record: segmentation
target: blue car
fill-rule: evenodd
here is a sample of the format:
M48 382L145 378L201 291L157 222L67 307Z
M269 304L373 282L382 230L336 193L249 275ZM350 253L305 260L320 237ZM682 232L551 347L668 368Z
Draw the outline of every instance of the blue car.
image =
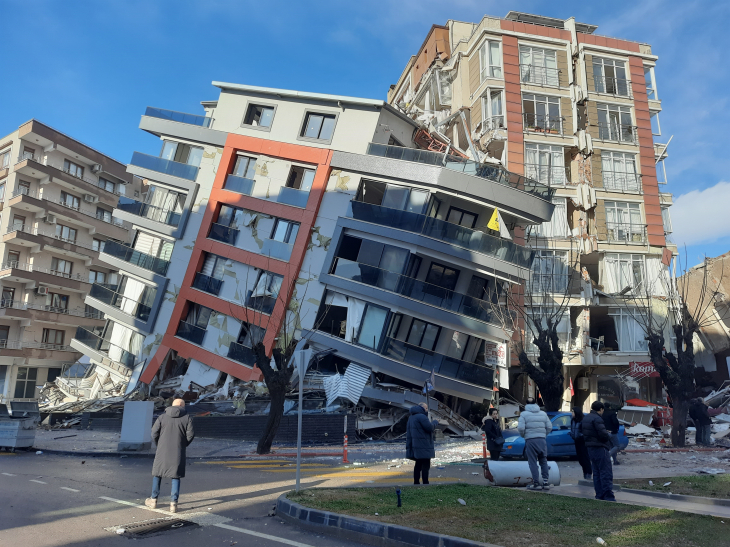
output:
M570 435L571 412L547 412L553 424L553 430L547 437L548 457L576 457L576 451L574 442ZM505 441L501 454L503 457L520 458L524 457L525 442L516 430L505 430L503 434ZM621 451L628 446L628 439L623 424L619 429L619 443Z

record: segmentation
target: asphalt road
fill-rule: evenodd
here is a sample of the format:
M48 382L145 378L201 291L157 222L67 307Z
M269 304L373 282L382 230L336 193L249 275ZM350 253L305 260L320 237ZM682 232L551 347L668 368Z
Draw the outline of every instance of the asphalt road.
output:
M0 453L0 492L2 503L0 514L0 545L43 547L57 546L72 547L90 546L99 547L128 546L130 540L156 546L231 546L235 545L317 547L355 546L360 545L310 533L283 523L269 512L280 494L294 488L294 468L289 460L237 460L206 462L188 462L187 477L182 480L178 514L199 525L165 531L153 536L134 540L116 533L116 529L149 520L168 517L170 480L164 480L157 512L142 506L151 489L151 459L106 457L86 458L20 452L16 454ZM304 486L345 484L359 481L371 482L371 476L351 477L354 470L334 461L310 461L305 462Z

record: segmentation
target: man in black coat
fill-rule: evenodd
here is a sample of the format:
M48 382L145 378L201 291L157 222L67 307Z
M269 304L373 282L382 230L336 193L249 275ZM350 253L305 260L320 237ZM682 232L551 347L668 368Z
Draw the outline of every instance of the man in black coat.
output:
M176 513L180 487L180 479L185 476L186 454L186 449L194 439L194 433L192 419L186 412L184 399L176 399L155 422L152 429L152 437L157 446L152 472L153 478L153 484L151 497L145 500L145 505L151 508L156 508L162 477L172 479L170 512Z
M617 455L620 447L618 435L620 426L616 411L607 403L605 403L605 409L602 418L607 431L609 432L611 439L611 447L609 451L609 454L613 461L613 465L620 465L620 463L617 459Z
M613 491L613 475L609 451L612 446L610 435L605 426L602 416L604 412L604 404L597 400L591 406L591 412L582 419L582 431L591 462L595 494L596 499L608 501L616 501Z
M410 409L410 416L407 423L406 442L406 457L415 461L414 472L414 484L419 484L422 476L424 484L429 484L429 478L430 460L435 457L435 452L433 434L435 427L439 424L436 420L429 422L427 408L425 403L421 403L420 405L414 406Z
M504 441L501 428L499 424L499 412L497 408L490 408L488 417L485 417L482 429L486 435L487 448L490 454L490 458L494 461L498 461L503 447Z
M689 412L690 417L692 418L696 429L696 444L700 445L704 444L708 445L712 444L710 438L712 421L707 407L702 398L698 398L692 400Z

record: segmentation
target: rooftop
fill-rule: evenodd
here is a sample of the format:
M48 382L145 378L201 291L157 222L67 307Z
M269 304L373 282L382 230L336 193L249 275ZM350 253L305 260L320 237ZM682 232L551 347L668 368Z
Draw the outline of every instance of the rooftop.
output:
M548 27L563 29L565 28L565 21L560 19L514 11L509 11L505 18L507 20L533 24ZM576 31L582 33L591 34L599 27L596 25L592 25L576 22Z

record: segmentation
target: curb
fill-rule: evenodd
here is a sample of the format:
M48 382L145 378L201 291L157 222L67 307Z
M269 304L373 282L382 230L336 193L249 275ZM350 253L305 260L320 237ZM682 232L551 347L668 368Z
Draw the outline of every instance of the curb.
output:
M594 484L592 480L580 479L579 479L577 484L579 485L577 486L583 486L593 488ZM626 491L620 485L614 484L613 485L613 491Z
M126 452L100 452L78 451L68 451L33 447L28 449L28 453L40 450L45 454L88 457L118 457L138 458L142 459L155 457L155 453L140 453L132 451ZM186 460L225 460L234 458L239 459L249 459L254 460L264 458L282 458L287 459L296 458L296 454L286 453L281 454L273 452L269 454L249 454L221 456L187 456ZM306 454L302 453L302 459L318 457L328 457L331 455L322 453ZM341 458L341 453L336 455Z
M682 501L713 506L717 506L730 507L730 500L687 495L675 494L628 488L624 488L619 485L614 484L614 491L619 491L632 494L642 495L650 497L673 500L674 501ZM579 480L578 484L581 486L593 486L592 482L585 480Z
M287 494L283 493L277 500L276 509L276 516L291 524L316 533L325 534L341 539L359 542L382 547L500 547L493 544L483 543L456 537L432 533L402 526L389 524L323 511L308 508L287 499Z

